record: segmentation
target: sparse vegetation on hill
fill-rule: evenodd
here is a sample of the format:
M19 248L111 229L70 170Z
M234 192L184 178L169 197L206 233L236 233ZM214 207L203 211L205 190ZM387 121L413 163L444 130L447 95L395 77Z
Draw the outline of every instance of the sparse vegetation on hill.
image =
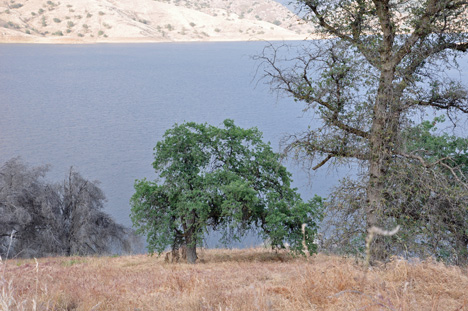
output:
M207 310L260 311L273 310L290 311L313 310L347 311L352 310L376 310L421 311L431 310L460 311L468 309L468 275L466 270L430 261L408 261L396 258L384 266L374 267L367 272L361 264L352 259L333 256L317 255L309 259L292 257L282 252L277 253L262 249L240 250L204 250L199 254L203 264L196 265L164 263L164 259L145 255L117 257L66 257L44 258L37 260L9 260L0 264L0 310L153 310L176 311Z
M300 23L299 18L279 3L271 0L263 0L252 2L247 0L233 1L208 0L203 1L141 0L130 3L120 0L109 2L102 0L93 1L89 0L77 2L68 0L58 2L39 0L17 1L9 0L0 4L0 42L95 42L156 41L259 40L304 39L312 31L310 27ZM89 25L88 31L80 33L80 29L84 24ZM60 33L63 38L51 37ZM108 28L105 35L98 34ZM165 29L167 25L171 25L170 29Z

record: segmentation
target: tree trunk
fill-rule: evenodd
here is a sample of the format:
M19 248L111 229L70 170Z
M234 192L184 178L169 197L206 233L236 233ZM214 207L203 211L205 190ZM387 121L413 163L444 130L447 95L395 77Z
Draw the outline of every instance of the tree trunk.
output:
M196 249L197 244L196 237L196 228L195 230L196 215L195 211L192 211L191 216L189 218L185 227L185 234L186 250L186 254L187 262L191 264L195 264L198 257L197 258Z
M390 68L383 68L381 75L378 92L373 112L374 116L369 140L370 146L369 175L369 179L367 187L367 201L366 212L367 230L373 226L379 226L379 221L384 209L384 198L385 186L384 182L388 169L391 158L392 150L395 146L399 121L398 105L399 101L394 97L393 86L394 71ZM384 238L376 236L371 247L371 263L377 260L384 260L389 256L385 251Z
M194 245L187 245L186 248L186 254L187 262L191 264L195 264L198 257L197 258L196 249L196 244L192 244Z
M185 244L186 250L186 256L187 262L191 264L195 264L198 257L197 258L196 249L196 242L195 237L192 230L189 230L186 235L186 246Z
M457 264L463 266L468 266L468 237L467 235L463 235L459 237L458 237L456 241L456 250L458 258L457 259Z
M367 230L374 226L379 227L379 214L381 215L383 211L383 197L384 187L383 180L385 173L385 166L383 162L384 154L377 150L372 155L369 167L369 182L367 186L367 197L366 214ZM370 255L371 253L370 262L371 264L378 260L385 260L386 257L385 246L381 237L375 235L374 241L370 246ZM382 143L381 139L375 139L379 142L377 146L382 147Z
M179 245L177 243L173 243L172 247L171 256L172 257L171 260L172 263L178 263L180 259L179 252Z

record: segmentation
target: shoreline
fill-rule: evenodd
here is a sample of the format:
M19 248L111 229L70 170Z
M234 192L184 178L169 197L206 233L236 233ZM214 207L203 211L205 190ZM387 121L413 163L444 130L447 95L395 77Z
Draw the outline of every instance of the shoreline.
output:
M0 45L7 44L30 44L51 45L55 44L60 45L82 45L105 44L132 44L155 43L208 43L231 42L257 42L288 41L306 41L317 40L321 39L317 35L311 34L310 35L287 38L281 37L249 38L218 38L211 40L190 39L184 40L156 40L149 38L142 37L140 38L135 37L133 38L108 38L104 40L90 40L78 38L57 38L45 37L47 38L37 37L30 38L24 37L7 37L0 38Z

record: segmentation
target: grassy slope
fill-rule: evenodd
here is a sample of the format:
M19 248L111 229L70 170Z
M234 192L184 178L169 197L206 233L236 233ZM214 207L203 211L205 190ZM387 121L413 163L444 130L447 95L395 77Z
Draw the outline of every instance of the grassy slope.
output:
M206 250L201 253L201 263L194 265L164 263L163 258L145 256L101 257L44 258L39 260L37 268L34 260L10 260L1 267L0 288L0 310L9 310L4 306L11 304L10 310L32 310L35 303L37 310L256 310L468 310L468 271L457 267L449 267L433 262L410 263L397 258L385 266L374 268L367 272L352 259L321 255L314 256L308 260L301 258L293 258L285 254L278 254L262 249L244 250Z

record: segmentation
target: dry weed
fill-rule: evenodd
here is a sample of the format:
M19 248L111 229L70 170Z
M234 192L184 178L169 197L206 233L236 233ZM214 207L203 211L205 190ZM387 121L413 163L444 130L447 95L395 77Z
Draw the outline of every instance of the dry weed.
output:
M2 284L1 310L214 310L402 310L468 310L468 274L466 270L431 261L413 262L395 258L387 265L366 270L363 265L349 259L319 254L306 259L293 257L283 252L273 252L263 249L247 249L243 250L203 250L200 256L204 262L196 265L164 263L164 258L143 255L115 257L99 257L43 258L38 261L39 270L33 260L8 260L8 267L2 280L13 280Z

